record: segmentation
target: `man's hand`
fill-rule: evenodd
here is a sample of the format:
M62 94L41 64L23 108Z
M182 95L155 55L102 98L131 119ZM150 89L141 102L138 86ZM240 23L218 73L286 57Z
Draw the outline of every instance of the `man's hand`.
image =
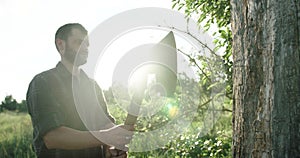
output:
M106 158L127 158L127 152L122 150L115 149L114 147L109 147L111 148L106 148Z
M130 140L131 141L133 133L134 127L131 125L119 125L115 126L105 130L101 130L95 135L101 142L111 146L113 146L117 148L122 150L126 151L129 149L124 145L129 144Z

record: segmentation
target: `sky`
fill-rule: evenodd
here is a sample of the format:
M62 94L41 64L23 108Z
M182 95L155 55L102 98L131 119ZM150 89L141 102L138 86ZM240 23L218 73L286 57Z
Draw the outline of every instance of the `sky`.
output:
M43 71L53 68L61 58L55 48L54 39L54 35L58 27L71 22L78 22L84 25L87 29L89 31L93 30L96 26L105 20L121 12L137 8L146 7L158 7L171 9L172 4L171 0L117 0L111 1L105 0L0 0L0 17L1 21L0 34L1 36L0 43L0 70L1 74L0 81L0 100L4 100L4 96L11 95L18 101L25 100L27 89L30 82L35 75Z

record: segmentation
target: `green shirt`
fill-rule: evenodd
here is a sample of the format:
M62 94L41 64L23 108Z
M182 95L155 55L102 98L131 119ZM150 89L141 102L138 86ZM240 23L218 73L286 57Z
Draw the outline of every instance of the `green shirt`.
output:
M47 132L60 126L64 126L83 131L90 130L101 130L107 123L114 122L114 119L109 115L104 97L102 91L94 80L91 79L81 70L79 78L75 78L64 66L60 61L55 68L46 71L39 74L34 77L29 86L26 99L27 101L28 111L31 117L33 128L33 143L36 154L39 157L60 157L65 158L69 157L73 158L86 157L96 157L98 158L103 156L103 151L99 148L91 148L80 150L68 150L54 149L48 150L42 138Z

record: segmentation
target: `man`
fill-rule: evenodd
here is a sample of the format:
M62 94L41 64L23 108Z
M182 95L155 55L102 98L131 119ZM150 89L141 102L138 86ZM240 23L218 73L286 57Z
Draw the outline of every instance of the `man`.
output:
M33 144L37 157L73 158L98 157L128 157L125 151L110 149L108 145L120 148L124 147L129 143L129 139L132 135L133 126L121 125L117 126L113 124L113 119L108 113L105 100L102 92L97 83L88 77L79 67L87 62L89 42L87 38L87 30L81 24L75 23L71 23L60 27L55 34L55 45L62 59L55 68L41 73L35 76L29 86L27 94L27 103L28 109L33 125Z

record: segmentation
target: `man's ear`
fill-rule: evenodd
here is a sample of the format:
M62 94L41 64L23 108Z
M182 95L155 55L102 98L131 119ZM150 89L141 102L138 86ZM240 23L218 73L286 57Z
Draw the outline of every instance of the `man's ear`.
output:
M61 39L57 38L55 41L59 52L62 56L63 55L65 51L65 41Z

